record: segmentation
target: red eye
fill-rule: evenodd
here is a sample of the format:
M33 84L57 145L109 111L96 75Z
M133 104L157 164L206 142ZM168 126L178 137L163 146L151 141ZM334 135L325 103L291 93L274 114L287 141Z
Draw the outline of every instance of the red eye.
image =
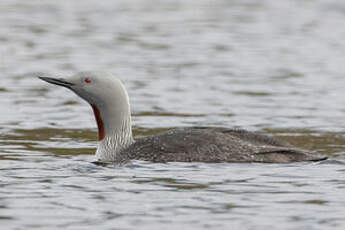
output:
M91 83L91 79L90 78L86 78L83 80L87 83Z

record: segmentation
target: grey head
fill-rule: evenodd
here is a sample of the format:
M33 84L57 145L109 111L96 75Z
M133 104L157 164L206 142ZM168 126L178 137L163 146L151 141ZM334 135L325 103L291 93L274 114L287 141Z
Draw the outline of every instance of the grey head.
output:
M81 72L67 78L61 78L39 77L39 78L50 83L68 88L92 105L99 105L103 103L107 103L111 99L113 104L115 97L124 97L126 100L127 94L123 86L119 79L118 79L111 74L106 72L94 71L87 72ZM119 103L123 101L118 100ZM128 99L124 102L128 102Z
M106 161L115 161L118 154L121 150L125 148L133 142L131 126L130 106L127 92L120 80L109 73L100 71L89 71L87 72L81 72L67 78L62 78L40 77L39 78L49 83L61 86L69 89L85 100L92 106L98 127L99 143L96 154L97 160Z

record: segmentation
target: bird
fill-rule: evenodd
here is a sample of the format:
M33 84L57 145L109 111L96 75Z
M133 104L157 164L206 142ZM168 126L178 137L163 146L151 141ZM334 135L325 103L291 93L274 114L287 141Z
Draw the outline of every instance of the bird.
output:
M128 93L120 80L109 72L101 71L83 71L66 78L47 77L37 76L42 80L52 84L64 87L72 91L91 105L98 128L98 146L95 154L98 162L125 163L134 160L141 160L156 163L179 162L205 162L209 163L230 162L284 163L306 161L320 161L328 158L313 152L293 147L288 143L265 135L236 128L218 127L185 127L172 129L158 134L135 139L133 138L131 120L131 113Z

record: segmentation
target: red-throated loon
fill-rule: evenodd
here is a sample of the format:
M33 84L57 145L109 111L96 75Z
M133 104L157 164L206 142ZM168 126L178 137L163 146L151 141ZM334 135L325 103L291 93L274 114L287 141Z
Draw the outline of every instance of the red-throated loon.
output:
M40 79L53 84L65 87L71 90L90 104L94 112L98 128L99 143L96 153L96 158L102 162L125 162L132 159L156 162L168 162L172 161L187 162L254 162L281 163L301 161L314 161L323 160L327 158L308 151L295 148L286 143L280 141L266 136L242 130L216 127L195 127L175 129L163 133L134 140L132 135L130 105L127 93L122 83L110 73L92 71L94 72L81 72L67 79L44 77L39 77Z

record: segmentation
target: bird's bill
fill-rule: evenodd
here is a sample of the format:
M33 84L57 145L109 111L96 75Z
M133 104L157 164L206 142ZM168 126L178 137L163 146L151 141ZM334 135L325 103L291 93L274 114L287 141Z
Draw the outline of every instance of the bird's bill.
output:
M40 79L52 84L53 84L65 87L70 88L74 85L73 83L69 82L64 79L58 78L60 79L55 78L45 77L39 77Z

